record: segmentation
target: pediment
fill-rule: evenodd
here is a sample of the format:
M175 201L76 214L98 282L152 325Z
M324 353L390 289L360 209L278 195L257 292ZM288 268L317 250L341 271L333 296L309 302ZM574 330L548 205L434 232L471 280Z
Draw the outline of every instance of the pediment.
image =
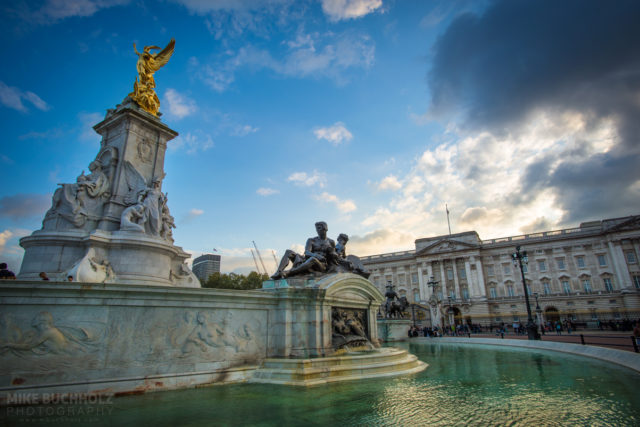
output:
M450 239L442 239L420 250L416 255L421 255L436 254L471 249L477 249L479 245L475 245Z
M627 220L617 224L605 230L607 232L634 230L640 229L640 216L636 215L631 217Z

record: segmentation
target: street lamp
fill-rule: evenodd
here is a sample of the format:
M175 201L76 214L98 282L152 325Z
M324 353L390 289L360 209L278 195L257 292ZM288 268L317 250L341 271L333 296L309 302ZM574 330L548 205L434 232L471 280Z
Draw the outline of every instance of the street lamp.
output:
M528 261L527 251L520 251L520 246L516 246L516 252L512 254L512 258L515 266L520 268L521 273L526 305L528 317L527 327L528 335L528 340L540 340L540 336L537 330L537 326L533 320L530 305L529 303L528 290L526 286L525 276L523 266L523 261L526 265Z
M540 327L540 331L543 336L544 334L544 326L542 320L542 310L539 305L538 299L539 295L539 293L535 292L534 295L536 302L536 313L537 321Z

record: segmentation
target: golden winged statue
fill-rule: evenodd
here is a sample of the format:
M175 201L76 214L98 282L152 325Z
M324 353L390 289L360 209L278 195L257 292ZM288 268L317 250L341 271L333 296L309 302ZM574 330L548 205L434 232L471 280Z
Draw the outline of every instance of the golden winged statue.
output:
M153 54L150 50L160 50L159 46L145 46L142 52L138 52L134 43L134 52L138 55L137 68L138 76L134 84L134 91L128 95L142 108L146 111L156 116L158 115L160 103L159 99L155 91L155 82L153 74L166 64L174 52L175 40L171 39L167 46L158 53Z

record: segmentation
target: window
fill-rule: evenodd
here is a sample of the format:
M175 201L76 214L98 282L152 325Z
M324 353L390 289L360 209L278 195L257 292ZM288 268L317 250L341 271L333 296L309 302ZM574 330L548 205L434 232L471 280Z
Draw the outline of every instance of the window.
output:
M565 268L565 262L564 258L558 258L557 260L556 258L557 268L560 270L564 270Z
M604 278L603 281L607 292L611 292L613 291L613 287L612 283L611 278Z
M514 289L512 285L507 285L506 290L507 288L507 294L510 298L511 297L515 296Z
M628 252L626 253L627 263L632 264L636 263L636 257L634 252Z
M598 318L596 313L596 309L590 309L591 315L591 319L593 320L597 320Z
M598 255L597 258L598 258L598 262L600 267L604 267L607 266L606 258L605 255Z
M468 289L464 288L462 291L462 296L464 300L468 300L469 298L469 293Z
M491 298L497 298L496 288L493 287L489 289Z
M551 294L550 284L548 282L544 282L543 285L543 291L544 295L548 295Z
M455 300L456 299L456 295L454 290L451 290L449 296L450 298Z
M613 304L617 304L617 300L616 299L612 299L608 301L610 302L608 303Z
M505 275L511 274L510 273L510 265L508 264L504 264L503 267L503 271Z
M576 260L578 268L585 268L585 261L583 256L579 256L575 258L577 259Z
M490 266L487 266L487 275L490 276L494 276L494 267L492 265L488 265Z
M453 280L453 269L451 268L447 268L446 272L447 274L447 279L449 280Z
M582 283L583 284L583 288L585 293L590 294L592 291L590 280L586 279L584 279Z
M570 301L568 301L567 304L567 306L573 306L574 304L574 302Z
M562 281L562 285L564 293L568 295L571 294L571 289L569 281Z
M528 265L524 263L522 265L523 271L524 273L528 273Z
M399 274L398 277L398 281L399 285L405 285L405 275L403 274Z
M640 289L640 276L636 275L634 275L633 278L633 282L636 289Z
M538 268L540 272L545 272L547 269L546 265L546 261L544 260L538 260Z
M501 317L495 317L495 321L497 322L501 322L502 321Z
M527 293L529 296L532 295L531 289L529 284L526 285Z
M412 273L411 276L411 280L412 284L417 284L418 282L418 274L416 273Z
M418 289L414 289L413 292L413 296L414 302L416 302L420 300L420 294Z
M513 317L513 321L515 322L519 322L519 316L514 315Z
M589 300L587 303L587 304L592 305L596 304L595 303L595 301L593 300Z
M461 268L459 271L459 277L462 279L466 279L466 272L465 268Z
M516 309L517 307L517 305L513 304L509 306L513 309Z

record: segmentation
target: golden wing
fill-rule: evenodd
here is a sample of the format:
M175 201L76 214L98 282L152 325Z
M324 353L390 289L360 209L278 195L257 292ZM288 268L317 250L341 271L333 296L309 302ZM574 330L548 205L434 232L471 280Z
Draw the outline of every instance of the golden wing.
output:
M175 45L175 39L171 39L167 46L161 51L154 55L153 56L153 60L149 64L150 72L154 72L158 70L168 62L170 58L173 54Z

